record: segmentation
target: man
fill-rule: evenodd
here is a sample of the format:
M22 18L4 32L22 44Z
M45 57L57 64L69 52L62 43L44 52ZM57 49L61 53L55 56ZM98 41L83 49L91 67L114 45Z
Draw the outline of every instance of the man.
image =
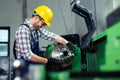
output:
M43 6L38 6L38 7L34 9L34 13L31 18L27 19L26 19L24 23L20 25L19 29L16 32L15 38L14 49L15 56L18 60L20 58L21 60L21 58L28 64L26 65L33 64L42 64L40 63L50 65L56 65L62 62L60 61L59 61L55 59L51 58L49 59L39 56L38 55L40 50L39 49L39 37L43 38L47 40L52 41L65 45L67 45L69 49L73 49L73 45L65 39L62 37L54 33L47 31L45 28L46 24L48 26L52 25L50 23L51 19L52 21L53 14L52 10L47 6L45 5L41 5Z

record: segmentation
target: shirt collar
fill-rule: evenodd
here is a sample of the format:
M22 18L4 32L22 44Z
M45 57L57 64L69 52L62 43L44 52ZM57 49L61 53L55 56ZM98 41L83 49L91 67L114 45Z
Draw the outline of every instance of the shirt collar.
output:
M24 24L27 24L29 26L30 30L35 30L35 29L31 23L30 25L29 19L26 19L24 22Z

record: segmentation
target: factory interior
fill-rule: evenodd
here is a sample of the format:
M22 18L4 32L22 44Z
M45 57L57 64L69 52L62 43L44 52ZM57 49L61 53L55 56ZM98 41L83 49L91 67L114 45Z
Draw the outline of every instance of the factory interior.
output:
M120 4L120 0L0 0L0 80L120 80L120 39ZM47 59L48 61L46 64L38 63L34 65L35 64L29 64L28 69L28 73L25 74L24 70L27 63L25 62L27 61L28 57L26 57L22 56L27 59L22 59L15 56L14 51L14 44L17 32L16 31L20 28L21 24L23 27L27 25L23 24L26 19L31 19L33 14L37 17L34 19L38 19L38 16L37 9L34 9L38 6L42 6L43 5L48 6L52 11L53 12L51 21L50 22L50 28L49 25L44 18L40 16L40 22L45 23L45 29L60 36L66 40L69 41L71 46L67 45L63 45L63 41L62 44L60 44L54 41L46 40L40 36L39 42L38 45L40 46L35 48L39 48L39 52L38 56ZM25 50L21 48L20 47L20 51L21 55L25 55L27 56L27 53L23 53L21 52ZM51 65L47 65L51 58L57 60L52 62L51 61ZM34 54L35 53L31 52L32 57L28 61L32 59ZM59 65L57 61L61 62L60 63ZM42 22L41 19L45 21ZM32 42L29 43L32 45ZM28 30L28 27L24 27L27 28ZM32 35L32 31L31 34L29 35ZM44 8L43 11L45 11ZM52 35L51 33L50 36ZM53 63L55 62L56 64Z

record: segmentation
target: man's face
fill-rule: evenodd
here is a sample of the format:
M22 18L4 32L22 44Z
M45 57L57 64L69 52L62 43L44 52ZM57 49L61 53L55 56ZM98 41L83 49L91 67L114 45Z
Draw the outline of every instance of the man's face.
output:
M43 19L38 16L36 16L35 20L36 18L35 26L34 24L35 29L39 30L41 28L45 28L46 24Z

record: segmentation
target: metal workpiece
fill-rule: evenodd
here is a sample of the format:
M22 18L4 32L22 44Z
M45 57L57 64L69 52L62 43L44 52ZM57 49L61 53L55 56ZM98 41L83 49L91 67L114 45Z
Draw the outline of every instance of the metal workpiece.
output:
M56 47L55 47L50 55L51 58L54 58L62 61L62 64L59 66L64 67L65 67L71 64L72 62L72 60L75 54L74 55L73 51L69 50L67 46L60 45L56 45Z
M61 71L70 70L74 72L75 71L81 71L81 57L80 59L81 55L81 51L80 48L76 45L74 45L74 51L69 50L69 48L67 46L59 45L52 44L48 46L46 50L47 57L50 58L54 58L60 60L62 63L60 65L54 66L47 66L47 70L50 71Z
M63 58L70 56L74 56L74 52L73 54L67 47L62 45L57 45L59 46L56 46L51 55L52 58L63 59L60 57L65 57Z

